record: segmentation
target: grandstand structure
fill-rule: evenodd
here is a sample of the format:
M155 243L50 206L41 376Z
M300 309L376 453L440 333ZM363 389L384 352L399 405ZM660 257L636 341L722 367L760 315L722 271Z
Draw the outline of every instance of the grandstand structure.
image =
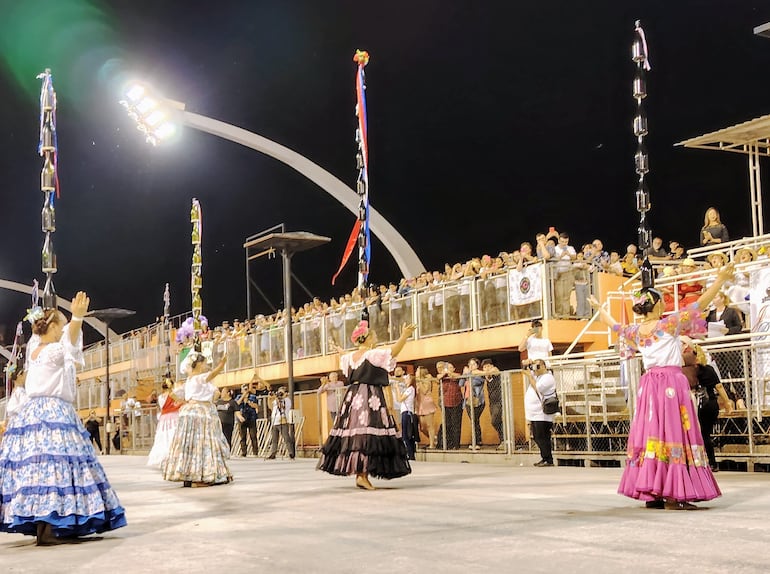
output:
M641 366L637 360L622 360L616 352L614 334L592 317L556 317L554 303L555 265L539 263L529 271L539 275L540 291L536 301L518 305L513 291L521 287L521 276L509 269L496 276L468 278L428 289L416 290L383 303L371 325L383 333L382 342L397 339L397 329L389 327L410 320L419 327L398 358L408 372L425 365L433 373L436 360L451 361L459 373L469 357L491 357L502 372L502 407L504 436L499 438L487 408L481 415L481 450L464 450L471 442L471 423L463 414L460 451L421 448L417 456L432 460L518 460L538 451L530 438L524 415L524 387L518 347L535 317L543 319L544 333L555 346L550 365L556 378L561 407L554 424L554 456L561 465L621 465ZM721 413L716 430L717 458L724 467L752 470L770 470L770 341L765 340L767 325L756 322L761 309L747 318L747 330L742 334L705 340L703 346L722 370L722 381L742 403L731 415ZM186 318L182 316L125 335L110 344L111 406L121 437L121 452L145 453L152 444L156 413L152 398L167 372L178 373L173 328ZM351 348L347 335L360 316L361 305L323 315L311 315L294 324L294 373L297 382L294 415L298 452L312 457L330 429L325 398L316 393L322 376L338 368L338 345ZM215 381L219 387L237 387L257 376L275 386L286 382L284 327L277 323L228 340L207 351L227 358L225 370ZM86 366L79 371L78 407L84 419L92 409L102 418L106 412L105 349L101 342L85 350ZM590 292L610 304L613 315L633 321L629 296L639 285L637 278L624 279L607 273L590 273ZM770 235L733 241L719 248L732 259L740 249L749 248L760 255L755 261L737 265L737 272L751 276L758 289L770 281L765 250L770 250ZM676 275L657 280L659 287L676 295L680 286L696 279L707 284L712 273L705 265L689 275ZM437 427L442 421L441 385L433 385ZM257 452L264 452L270 432L260 432ZM451 319L452 313L467 311L467 321ZM690 254L705 259L710 250L698 249ZM267 405L263 405L262 417L267 419ZM490 284L498 288L493 298ZM572 291L572 310L576 307Z

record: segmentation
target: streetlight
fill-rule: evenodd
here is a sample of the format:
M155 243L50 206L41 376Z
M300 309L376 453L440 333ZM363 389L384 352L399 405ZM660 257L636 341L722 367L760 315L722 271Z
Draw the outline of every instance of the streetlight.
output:
M186 111L185 104L159 96L146 84L135 82L127 86L120 101L151 145L159 145L179 132L179 126L184 125L244 146L277 159L311 180L345 206L352 213L358 217L360 197L354 190L336 177L299 153L257 134L236 126L197 114ZM415 277L424 272L425 268L413 248L390 223L370 205L370 228L395 260L403 277Z

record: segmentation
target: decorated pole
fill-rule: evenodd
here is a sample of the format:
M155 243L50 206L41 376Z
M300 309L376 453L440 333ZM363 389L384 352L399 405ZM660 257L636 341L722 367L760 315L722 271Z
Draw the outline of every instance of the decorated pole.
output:
M363 298L365 294L365 287L370 268L371 254L369 214L368 139L365 75L364 69L369 61L369 54L365 51L357 50L352 60L357 64L356 81L356 102L355 111L357 119L357 126L355 132L355 140L357 145L356 156L356 167L357 171L356 190L359 197L359 205L357 218L348 240L339 269L332 279L333 285L337 277L347 262L355 246L358 245L359 260L358 267L358 279L357 286Z
M56 95L53 85L50 69L47 69L36 77L42 80L40 98L40 126L39 155L44 158L41 173L41 190L44 195L44 200L41 216L42 231L45 235L42 251L42 271L46 276L42 298L44 308L57 308L57 298L53 282L53 276L57 271L57 264L53 241L53 234L56 230L55 207L55 200L59 193L58 168L58 153L56 123Z
M202 213L200 204L198 200L193 197L190 215L190 221L192 225L191 240L192 247L191 286L193 326L194 326L196 340L201 328L202 302L200 291L202 288L202 251L201 247L202 237Z
M649 171L649 161L644 139L648 132L648 124L643 105L643 100L647 97L646 77L651 68L649 61L646 37L638 19L635 23L635 33L632 45L632 59L636 65L636 72L632 87L632 93L637 105L636 114L633 121L633 132L637 139L637 149L634 156L635 164L635 169L638 179L636 194L636 207L640 215L640 221L638 229L638 239L639 247L644 255L644 260L641 266L642 282L642 287L654 287L654 275L648 254L652 242L651 232L648 225L646 216L651 207L649 191L645 179Z
M359 207L358 218L360 222L358 236L359 255L358 276L358 289L363 299L365 292L365 285L368 277L371 254L369 220L368 137L365 74L364 69L369 61L369 54L365 51L357 50L353 59L357 64L356 83L356 114L358 122L356 133L356 141L358 145L356 156L356 165L358 172L356 186L356 190L359 196Z

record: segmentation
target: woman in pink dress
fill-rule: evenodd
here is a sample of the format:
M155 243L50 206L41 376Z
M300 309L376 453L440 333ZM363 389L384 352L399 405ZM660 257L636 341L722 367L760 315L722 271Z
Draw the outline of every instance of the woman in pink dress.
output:
M602 320L619 333L622 348L641 354L645 370L639 382L636 409L628 436L627 459L618 492L629 497L645 501L647 507L675 510L691 510L697 508L690 502L710 500L721 495L711 470L690 392L688 381L682 370L682 354L678 336L705 327L701 310L706 307L726 281L732 277L733 266L729 265L721 271L712 285L693 305L661 319L664 305L662 294L654 288L644 288L634 299L633 311L644 317L640 324L621 325L591 296L591 305L599 309Z

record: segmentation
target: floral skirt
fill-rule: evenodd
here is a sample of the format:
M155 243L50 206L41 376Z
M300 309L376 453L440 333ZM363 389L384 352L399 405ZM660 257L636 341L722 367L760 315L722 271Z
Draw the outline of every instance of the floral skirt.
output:
M411 473L405 446L397 429L393 418L388 411L383 392L383 387L358 383L350 385L343 399L338 416L327 440L321 449L321 457L317 468L331 474L344 476L353 474L366 473L378 478L389 479L401 477Z
M55 397L30 397L20 411L11 420L0 447L0 531L35 535L38 522L50 523L55 536L81 536L113 530L126 525L125 513L96 456L90 438L71 403Z
M160 467L168 455L176 430L178 424L179 414L178 410L161 415L157 425L153 446L148 456L147 466Z
M680 367L654 367L641 377L635 415L630 427L627 450L627 461L618 491L625 496L646 501L663 498L678 501L703 501L719 497L721 493L710 468L688 382Z
M187 403L180 409L177 427L166 460L162 463L163 479L178 482L182 481L199 482L213 484L222 484L230 482L233 478L227 462L230 452L226 439L223 434L219 417L213 404L193 401Z

